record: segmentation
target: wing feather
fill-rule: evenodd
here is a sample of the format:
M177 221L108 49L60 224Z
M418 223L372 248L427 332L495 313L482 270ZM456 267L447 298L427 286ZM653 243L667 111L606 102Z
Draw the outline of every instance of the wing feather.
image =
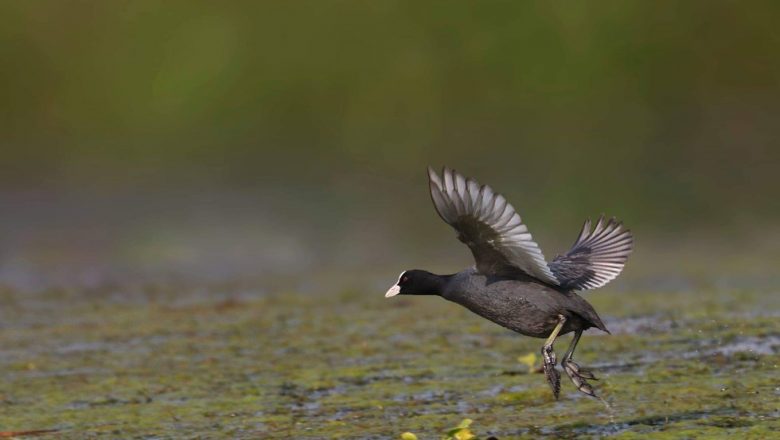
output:
M633 248L633 237L630 230L624 229L622 223L613 218L607 222L602 214L592 231L590 220L586 220L580 233L574 244L566 254L558 256L548 265L564 289L574 290L595 289L604 285L618 276L621 272Z
M468 179L455 171L445 167L441 177L429 167L428 172L431 197L437 212L441 218L458 232L458 238L470 247L476 261L477 269L487 275L513 276L520 272L550 284L557 285L557 280L548 266L541 251L517 213L503 196L494 192L488 185L481 185L474 179Z

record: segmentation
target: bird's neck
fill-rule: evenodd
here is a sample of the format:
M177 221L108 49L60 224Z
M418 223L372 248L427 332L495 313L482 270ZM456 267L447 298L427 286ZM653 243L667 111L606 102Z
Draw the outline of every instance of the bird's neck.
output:
M444 289L448 281L454 275L438 275L426 271L422 275L416 282L414 294L423 295L435 295L440 296L444 293Z

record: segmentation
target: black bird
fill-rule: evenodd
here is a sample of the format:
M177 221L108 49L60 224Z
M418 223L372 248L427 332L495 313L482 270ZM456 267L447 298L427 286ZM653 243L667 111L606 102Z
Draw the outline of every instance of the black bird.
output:
M558 336L574 331L574 336L560 363L579 391L597 397L587 379L596 379L591 372L578 366L571 358L584 330L593 327L609 332L592 306L574 291L599 288L618 276L622 270L633 247L633 234L613 218L607 221L601 216L592 230L590 220L586 221L571 249L548 263L518 214L505 198L490 188L445 167L442 178L428 167L430 193L436 210L442 219L457 231L459 240L468 245L476 262L475 266L451 275L438 275L422 270L407 270L400 275L396 285L390 288L384 296L407 295L437 295L466 307L473 312L502 326L527 336L547 339L541 351L544 362L544 372L557 399L560 391L560 374L555 368L557 358L552 347Z

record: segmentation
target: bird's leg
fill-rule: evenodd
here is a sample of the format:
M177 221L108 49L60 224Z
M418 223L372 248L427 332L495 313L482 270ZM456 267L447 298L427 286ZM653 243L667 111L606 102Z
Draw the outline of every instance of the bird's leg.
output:
M592 387L587 381L586 379L597 380L597 379L590 370L582 369L572 359L573 354L576 347L582 334L582 330L577 330L561 362L564 370L570 378L575 386L583 393L593 397L597 397Z
M556 356L553 350L553 345L559 333L563 327L567 319L562 315L558 315L559 322L553 330L543 346L541 351L543 359L543 366L546 377L552 389L554 395L557 400L560 390L560 373L555 369L556 361L557 363Z

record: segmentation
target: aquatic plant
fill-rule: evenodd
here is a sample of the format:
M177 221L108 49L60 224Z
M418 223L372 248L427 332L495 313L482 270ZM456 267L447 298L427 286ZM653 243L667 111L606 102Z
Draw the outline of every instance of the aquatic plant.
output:
M463 419L459 425L447 431L446 435L442 440L477 440L477 436L473 434L469 428L474 421L470 419Z
M473 420L467 418L462 420L456 427L448 429L442 439L443 440L479 440L477 436L470 431L470 426L473 422ZM400 436L401 440L418 440L418 437L413 433L409 432L405 432Z
M530 374L538 371L540 367L536 367L537 357L533 351L523 356L518 357L517 360L520 363L528 367L528 371L526 371Z

